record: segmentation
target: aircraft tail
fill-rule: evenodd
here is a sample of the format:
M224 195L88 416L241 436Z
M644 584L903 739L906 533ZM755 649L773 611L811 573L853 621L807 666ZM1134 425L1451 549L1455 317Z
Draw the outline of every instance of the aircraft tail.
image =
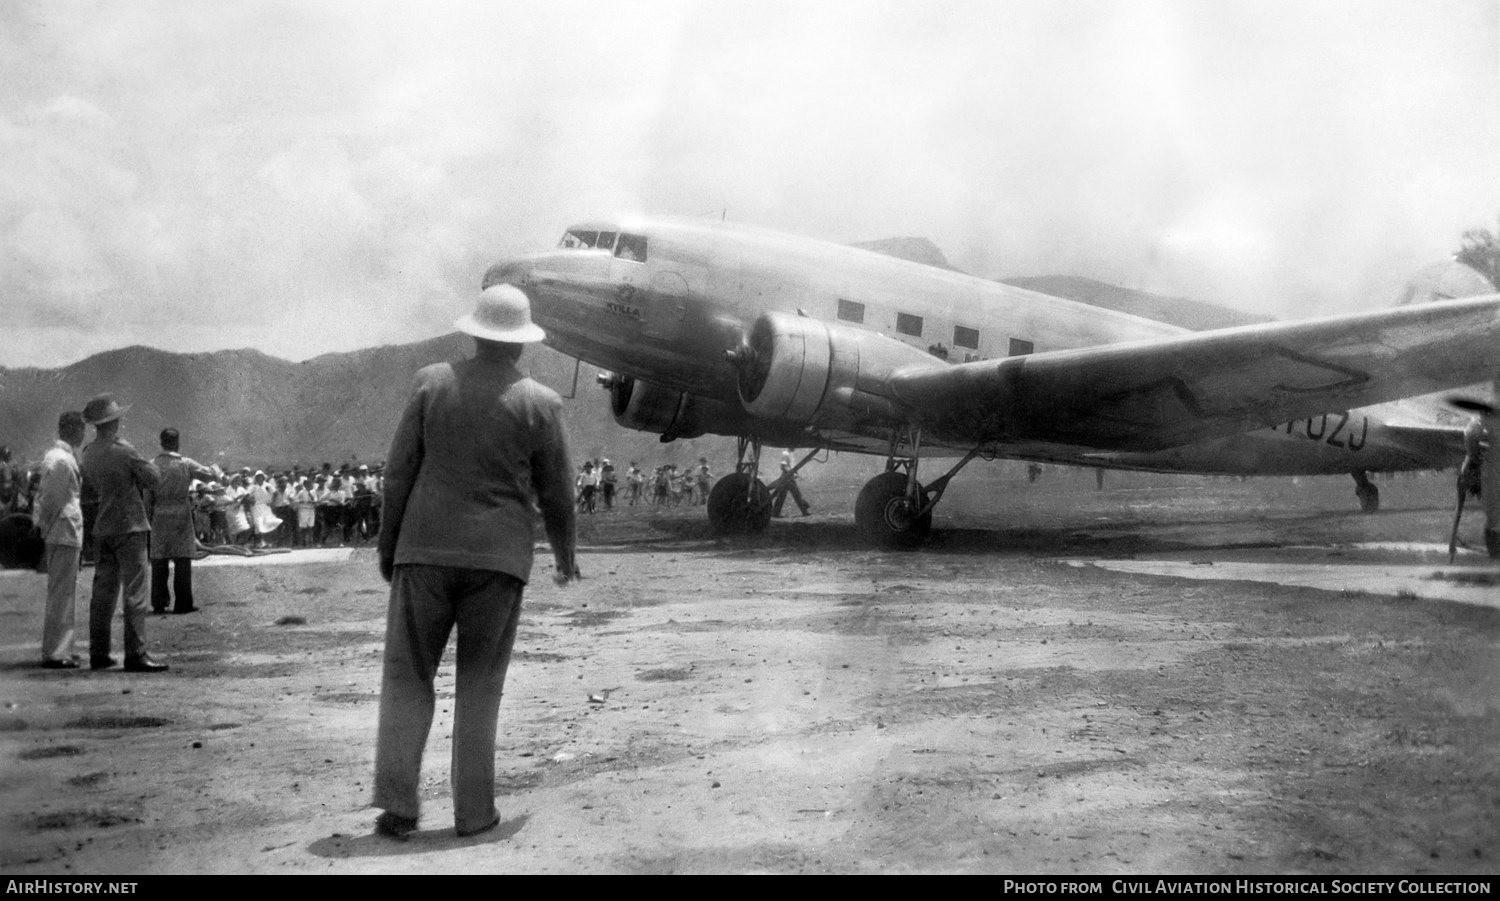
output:
M1480 272L1454 259L1450 259L1430 264L1417 271L1407 282L1395 305L1400 306L1491 294L1496 293L1496 287Z
M1500 372L1496 379L1438 393L1409 398L1389 405L1388 422L1394 428L1415 435L1424 432L1450 433L1463 428L1470 421L1472 407L1454 406L1454 400L1495 405L1500 398ZM1496 293L1496 287L1479 271L1453 258L1430 264L1420 269L1409 279L1395 303L1400 306L1491 294ZM1451 434L1432 436L1434 440L1452 442Z

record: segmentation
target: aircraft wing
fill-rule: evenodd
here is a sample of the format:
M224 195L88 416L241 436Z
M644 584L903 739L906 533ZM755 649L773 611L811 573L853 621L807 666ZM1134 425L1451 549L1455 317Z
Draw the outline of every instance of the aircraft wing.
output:
M896 373L887 386L898 400L918 413L932 437L942 440L978 443L991 440L1038 440L1120 451L1154 450L1230 435L1319 414L1353 408L1491 379L1500 368L1500 294L1286 323L1261 324L1148 340Z

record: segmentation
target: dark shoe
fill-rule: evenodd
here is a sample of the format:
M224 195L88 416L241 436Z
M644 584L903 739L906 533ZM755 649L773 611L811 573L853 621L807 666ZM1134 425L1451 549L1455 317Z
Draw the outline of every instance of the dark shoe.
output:
M458 837L467 837L482 834L496 827L500 821L499 815L497 813L490 822L480 827L470 830L464 830L454 829Z
M174 608L172 611L173 614L188 614L197 612L201 609L195 605L191 607L181 608Z
M395 814L389 811L384 811L377 818L375 822L375 833L384 836L401 841L408 841L409 834L416 830L418 820L413 817L407 817Z
M143 655L137 658L126 660L124 670L128 672L153 673L166 672L170 665L153 660L149 655Z
M166 607L153 607L152 612L155 615L166 615L168 611Z
M41 667L48 669L77 669L80 665L78 660L74 658L66 658L64 659L49 659L42 661Z
M112 657L90 657L90 670L99 670L108 669L116 665L117 661Z

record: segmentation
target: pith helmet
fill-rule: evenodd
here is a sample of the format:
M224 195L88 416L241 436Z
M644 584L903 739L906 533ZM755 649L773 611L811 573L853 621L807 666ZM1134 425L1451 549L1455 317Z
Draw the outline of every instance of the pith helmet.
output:
M97 396L88 401L82 413L84 419L87 423L97 426L120 418L130 409L129 405L121 406L116 402L111 394L106 393Z
M475 312L458 320L453 325L460 331L478 338L507 343L530 343L545 340L545 332L531 321L529 300L526 294L514 286L501 284L489 287L482 291Z

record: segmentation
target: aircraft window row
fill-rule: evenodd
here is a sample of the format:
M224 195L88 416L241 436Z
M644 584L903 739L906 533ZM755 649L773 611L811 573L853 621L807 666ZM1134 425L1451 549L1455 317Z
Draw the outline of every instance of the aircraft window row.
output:
M837 318L843 321L864 324L866 315L866 304L839 298L837 302ZM954 326L953 343L955 347L976 351L980 350L980 333L978 329L964 326ZM925 322L922 316L897 312L896 330L902 334L917 337L922 337ZM1009 354L1013 356L1031 354L1035 348L1032 342L1015 338L1009 340ZM946 349L940 344L928 348L936 355L947 359ZM977 354L965 354L965 361L980 359Z

